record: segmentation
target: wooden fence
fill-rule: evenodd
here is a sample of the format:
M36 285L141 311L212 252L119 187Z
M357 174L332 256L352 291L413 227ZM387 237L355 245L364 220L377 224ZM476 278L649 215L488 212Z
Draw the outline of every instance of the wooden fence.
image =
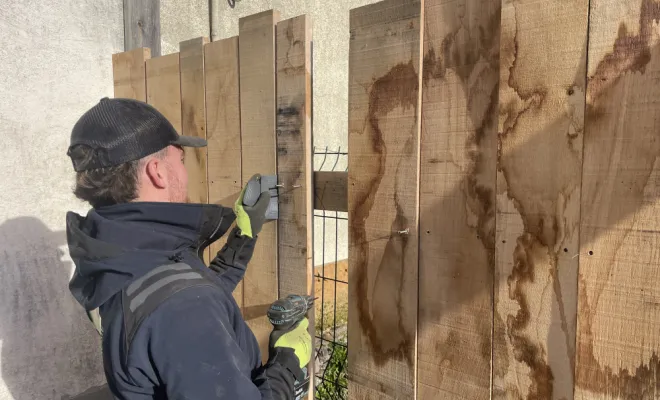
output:
M349 39L349 173L311 173L310 26L305 15L280 22L274 10L240 19L240 36L211 43L201 38L181 43L181 53L151 59L144 49L114 55L115 96L147 100L164 113L181 133L208 138L209 148L190 155L191 195L193 201L229 203L252 173L277 173L284 188L280 194L280 220L265 227L245 281L234 295L263 347L270 329L263 312L279 294L312 292L311 207L349 212L349 397L357 399L660 399L660 181L660 2L653 0L491 0L389 0L351 10Z
M660 198L660 28L660 3L655 0L618 1L614 0L454 0L389 0L350 11L348 208L349 214L349 396L358 399L660 399Z
M261 346L264 360L267 356L268 336L272 328L265 316L266 308L281 295L312 293L311 219L312 215L311 119L310 24L305 15L280 22L278 12L268 11L241 19L239 36L210 43L207 38L198 38L180 43L180 53L150 58L149 49L143 48L113 55L115 97L132 98L148 102L161 111L181 134L203 137L208 140L208 148L191 150L186 156L191 202L216 203L231 207L242 187L253 174L277 174L281 188L279 192L279 220L265 225L259 236L258 244L244 279L233 294ZM206 257L217 252L224 243L220 242L213 245Z

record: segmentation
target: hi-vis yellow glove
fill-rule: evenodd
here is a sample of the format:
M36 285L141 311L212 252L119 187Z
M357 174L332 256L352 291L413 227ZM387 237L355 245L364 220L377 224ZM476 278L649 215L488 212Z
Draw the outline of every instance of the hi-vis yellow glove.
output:
M312 341L311 336L308 330L309 322L307 318L303 318L293 329L286 331L278 331L276 330L271 333L270 342L272 348L288 348L293 350L298 359L300 368L304 368L310 362L312 353Z
M261 185L260 181L261 177L258 173L250 178L250 179L241 192L234 205L234 212L236 216L236 223L243 236L247 236L253 238L260 232L265 221L265 215L269 205L270 199L270 193L267 191L262 192L254 204L244 204L244 198L248 190L252 191L256 190L261 191ZM252 198L256 198L256 196L248 196Z

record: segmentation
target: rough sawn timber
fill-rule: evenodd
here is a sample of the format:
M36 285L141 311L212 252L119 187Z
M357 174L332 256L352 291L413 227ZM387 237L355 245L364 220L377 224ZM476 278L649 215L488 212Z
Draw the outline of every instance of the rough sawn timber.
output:
M127 52L117 53L112 55L114 94L114 98L125 98L138 100L146 102L146 78L145 63L151 56L149 48L139 48Z
M239 44L240 100L242 146L242 186L255 174L271 175L277 172L276 155L276 122L275 27L279 19L279 12L271 10L239 19ZM265 314L268 306L278 298L277 267L278 263L277 240L277 220L264 224L244 279L244 316L260 345L263 360L266 361L268 356L268 338L272 328Z
M279 292L281 298L291 294L312 294L313 275L312 254L307 252L312 246L312 193L311 80L311 24L306 14L277 23L276 41L277 55L277 103L276 108L277 164L278 183L283 185L279 191L278 248L279 262Z
M588 0L553 1L505 0L502 7L500 88L499 97L499 143L497 187L495 305L493 360L493 399L572 399L575 350L577 271L579 235L580 199L585 90Z
M209 203L231 208L241 191L241 144L240 121L238 44L238 37L233 37L212 42L204 46L205 93L206 103L206 119L208 148L207 155ZM240 308L243 306L243 282L240 281L232 294ZM228 234L210 246L210 258L213 258L226 242Z
M180 135L182 131L181 106L181 90L179 60L179 53L153 58L146 60L147 102L164 115Z
M348 367L349 397L355 399L412 399L415 391L418 267L418 207L421 53L421 5L419 1L387 0L350 11L349 79L349 175L348 207L349 211L349 282Z
M579 284L576 381L575 399L644 400L658 399L660 395L660 187L660 29L660 2L651 0L617 1L591 1L590 14L586 127L584 142L584 160L582 186L581 247L579 254Z
M500 2L477 0L461 0L449 2L441 0L425 0L425 10L420 186L420 230L418 356L418 399L491 399L491 344L493 312L493 275L495 260L495 201L499 72Z

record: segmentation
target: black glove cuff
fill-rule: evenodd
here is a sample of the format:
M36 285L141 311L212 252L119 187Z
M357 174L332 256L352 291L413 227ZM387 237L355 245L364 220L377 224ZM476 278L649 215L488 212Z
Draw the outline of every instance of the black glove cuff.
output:
M256 241L256 239L241 235L239 227L234 227L231 232L226 243L217 255L221 255L224 262L230 265L237 265L245 267L250 260L253 254Z
M305 374L299 365L300 361L296 355L294 349L283 347L270 348L270 354L269 359L267 365L278 364L286 368L294 377L297 381L301 381L305 378Z

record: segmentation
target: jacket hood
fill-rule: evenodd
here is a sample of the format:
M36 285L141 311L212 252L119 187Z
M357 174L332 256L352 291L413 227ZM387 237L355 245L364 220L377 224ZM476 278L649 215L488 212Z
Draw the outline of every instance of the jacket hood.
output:
M201 256L207 247L226 233L236 217L231 209L215 205L201 204L134 202L93 209L84 217L73 212L68 212L66 217L69 252L76 266L69 288L76 299L87 311L97 308L126 286L152 269L172 261L184 250L191 249Z

